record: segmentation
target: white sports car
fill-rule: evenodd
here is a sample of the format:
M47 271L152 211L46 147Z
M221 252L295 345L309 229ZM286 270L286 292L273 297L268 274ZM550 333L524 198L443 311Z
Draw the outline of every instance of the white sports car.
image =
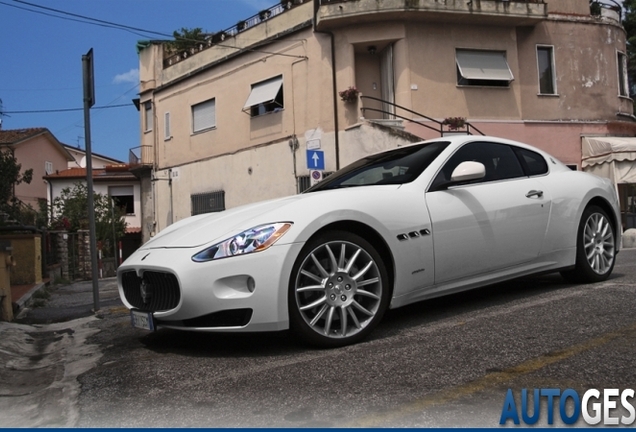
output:
M545 152L521 143L492 137L452 136L406 146L369 156L340 170L300 195L247 205L221 212L194 216L169 226L127 259L118 269L119 293L125 305L131 309L132 325L152 330L159 327L195 331L218 332L272 331L290 328L305 341L327 348L359 342L377 325L386 309L535 273L559 271L569 280L580 282L602 281L610 276L620 244L619 202L614 187L608 180L572 170Z

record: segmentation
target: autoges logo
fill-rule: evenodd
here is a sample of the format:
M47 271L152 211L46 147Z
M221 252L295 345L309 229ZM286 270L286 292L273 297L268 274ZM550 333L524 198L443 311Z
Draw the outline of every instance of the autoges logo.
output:
M504 425L511 422L518 426L522 420L526 425L534 425L539 421L543 411L547 413L547 424L552 425L557 415L564 424L569 425L575 424L581 417L589 425L632 425L636 419L636 410L634 404L634 389L627 389L620 391L616 389L589 389L581 396L573 389L563 390L550 388L534 389L533 390L521 389L520 404L518 404L512 389L508 389L503 406L499 424Z

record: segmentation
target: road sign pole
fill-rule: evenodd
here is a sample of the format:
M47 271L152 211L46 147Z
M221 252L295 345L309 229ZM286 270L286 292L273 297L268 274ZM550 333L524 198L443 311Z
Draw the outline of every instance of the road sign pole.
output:
M82 55L83 75L84 124L85 130L86 167L88 204L89 228L89 236L91 260L91 268L93 291L93 295L94 311L99 310L99 296L98 273L97 249L96 240L96 228L94 206L94 195L92 169L92 157L91 140L90 117L90 108L95 104L94 88L93 49L91 48L86 55Z

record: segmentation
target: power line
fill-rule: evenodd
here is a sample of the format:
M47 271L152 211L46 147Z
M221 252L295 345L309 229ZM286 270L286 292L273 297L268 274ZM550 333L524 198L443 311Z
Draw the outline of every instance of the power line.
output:
M136 27L125 25L90 17L69 12L36 4L21 0L11 0L14 2L23 4L45 10L86 20L81 22L91 23L91 22L108 27L117 28L124 30L131 30L148 34L154 34L167 37L172 37L172 35L168 35L164 33L143 29ZM63 16L58 18L64 18Z
M3 114L28 114L45 113L68 112L77 111L81 111L85 108L69 108L65 109L61 109L39 110L12 111L4 111ZM110 105L108 106L94 107L90 108L96 110L101 110L105 109L125 107L130 107L131 105L129 102L128 104Z
M69 18L62 16L49 14L35 10L23 8L0 1L0 4L14 7L35 13L40 13L52 17L105 27L128 31L143 37L147 37L147 34L153 34L169 38L172 40L175 36L168 34L139 28L94 18L36 4L21 0L11 0L14 2L54 12L60 14L80 18L81 20ZM272 52L251 48L240 47L221 44L214 44L223 48L234 49L240 51L259 53L276 56L306 59L307 57L303 56L287 54ZM201 40L180 37L181 40L196 42L201 42ZM143 35L135 32L147 33Z

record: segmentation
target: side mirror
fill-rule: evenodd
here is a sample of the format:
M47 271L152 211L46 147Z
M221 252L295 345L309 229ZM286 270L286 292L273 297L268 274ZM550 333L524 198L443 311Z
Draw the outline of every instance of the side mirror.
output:
M485 167L481 162L465 161L458 165L454 170L451 175L451 183L458 183L475 180L482 179L486 176Z

